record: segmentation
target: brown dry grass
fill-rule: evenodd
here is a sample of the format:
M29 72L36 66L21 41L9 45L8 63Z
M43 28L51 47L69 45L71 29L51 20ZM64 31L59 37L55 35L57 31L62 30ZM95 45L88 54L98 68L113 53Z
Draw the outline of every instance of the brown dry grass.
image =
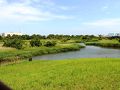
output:
M15 50L15 48L7 47L3 47L3 44L0 44L0 51L4 51Z

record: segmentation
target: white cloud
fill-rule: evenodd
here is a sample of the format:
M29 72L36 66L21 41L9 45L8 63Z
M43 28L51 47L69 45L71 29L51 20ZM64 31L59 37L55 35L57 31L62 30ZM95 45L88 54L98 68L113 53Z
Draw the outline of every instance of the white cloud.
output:
M82 23L82 28L80 28L84 31L82 32L91 33L101 34L114 33L119 33L120 31L120 18L110 18L112 19L108 19L98 20L90 22L86 22Z
M120 25L120 18L116 18L114 19L109 19L99 20L92 22L87 22L83 23L84 25L95 26L99 26L102 27L100 26L106 27L111 26L109 27L114 26Z
M110 9L112 8L108 5L106 5L102 7L101 10L103 12L108 15L109 14L111 14Z
M64 6L59 6L60 9L65 10L69 10L71 8Z
M36 8L30 4L32 4L34 2L32 1L37 2L39 1L39 2L42 0L32 0L34 1L30 0L21 0L21 2L17 2L9 3L5 0L0 0L0 20L6 20L6 21L10 19L11 20L27 21L38 21L43 20L58 19L70 19L71 17L63 15L58 15L53 13L49 11L45 11L41 9L43 8Z
M108 6L104 6L103 9L108 9Z

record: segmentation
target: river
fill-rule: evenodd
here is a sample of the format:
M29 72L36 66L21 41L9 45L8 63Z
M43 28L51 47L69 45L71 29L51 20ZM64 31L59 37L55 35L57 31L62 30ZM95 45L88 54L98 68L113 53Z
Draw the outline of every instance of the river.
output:
M117 49L105 48L94 46L86 46L86 48L83 48L78 51L67 52L55 54L51 54L47 55L37 56L33 57L33 60L58 60L62 59L77 58L120 58L120 49Z

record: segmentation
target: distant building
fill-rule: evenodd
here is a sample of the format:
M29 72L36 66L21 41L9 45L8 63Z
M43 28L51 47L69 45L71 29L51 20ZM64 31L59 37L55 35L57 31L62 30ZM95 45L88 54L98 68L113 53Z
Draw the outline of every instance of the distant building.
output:
M2 33L1 36L5 37L9 35L11 36L16 35L24 35L20 32L8 32L6 33Z
M114 37L116 36L120 37L120 33L110 33L106 36L110 37Z
M116 33L116 36L120 36L120 33Z

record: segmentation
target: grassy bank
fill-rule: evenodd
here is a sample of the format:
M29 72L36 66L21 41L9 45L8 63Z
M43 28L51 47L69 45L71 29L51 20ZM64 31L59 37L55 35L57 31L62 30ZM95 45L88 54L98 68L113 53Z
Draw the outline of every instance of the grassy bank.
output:
M12 49L4 49L1 51L0 52L0 62L4 62L15 61L22 59L27 58L34 56L46 54L57 53L70 51L81 50L79 49L84 47L82 46L81 46L78 44L57 44L56 46L52 47L45 47L43 46L39 47L35 47L27 48L20 50L10 48Z
M104 47L116 48L120 48L120 43L118 41L114 40L101 40L97 42L86 42L86 45L92 45Z
M40 61L24 62L17 64L5 66L0 67L0 80L1 80L7 84L9 86L15 90L119 90L120 88L120 59L112 59L106 58L108 59L80 59L62 60L43 61Z

